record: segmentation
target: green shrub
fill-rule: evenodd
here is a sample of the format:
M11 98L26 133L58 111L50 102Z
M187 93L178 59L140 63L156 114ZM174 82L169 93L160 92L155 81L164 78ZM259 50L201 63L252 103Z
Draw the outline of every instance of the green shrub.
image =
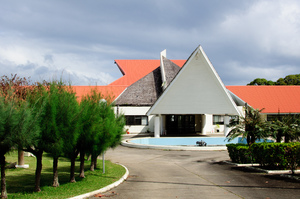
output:
M267 166L271 168L285 169L287 164L287 162L285 158L285 147L286 147L284 143L256 143L251 146L255 160L263 166Z
M252 154L250 150L249 151L249 146L246 144L227 144L227 149L232 162L237 163L243 164L248 163L254 162L252 160Z
M300 145L299 141L294 143L255 143L250 146L241 144L227 144L227 149L232 162L239 163L248 163L255 162L260 164L265 167L276 169L292 170L293 173L297 168L300 163Z

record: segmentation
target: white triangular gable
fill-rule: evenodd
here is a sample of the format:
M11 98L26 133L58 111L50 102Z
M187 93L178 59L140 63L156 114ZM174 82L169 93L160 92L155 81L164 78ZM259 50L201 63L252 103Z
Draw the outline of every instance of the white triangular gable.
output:
M193 53L170 84L148 112L147 115L170 114L217 114L240 115L236 105L232 99L220 78L200 45Z

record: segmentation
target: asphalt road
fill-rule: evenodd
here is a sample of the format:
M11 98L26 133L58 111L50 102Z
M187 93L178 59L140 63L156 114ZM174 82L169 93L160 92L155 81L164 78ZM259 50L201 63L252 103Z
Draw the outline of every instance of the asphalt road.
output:
M125 165L128 169L130 173L128 179L120 185L106 193L101 194L103 198L109 197L119 199L139 199L150 198L152 199L161 198L165 199L170 198L178 198L187 199L191 198L218 199L252 198L269 199L282 199L286 198L291 199L295 198L300 199L300 181L293 180L281 177L277 175L269 175L246 169L237 168L222 162L224 160L230 160L227 151L172 151L148 149L137 149L120 146L114 150L111 150L106 153L106 159L110 159L111 161Z

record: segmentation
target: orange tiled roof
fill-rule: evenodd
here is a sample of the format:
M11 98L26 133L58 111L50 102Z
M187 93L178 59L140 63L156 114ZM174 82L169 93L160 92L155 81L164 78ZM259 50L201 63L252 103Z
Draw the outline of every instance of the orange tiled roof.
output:
M160 60L115 60L115 62L124 76L109 84L110 86L115 85L124 86L128 86L145 76L160 66ZM179 66L182 67L186 60L170 60Z
M71 86L73 87L77 97L78 101L81 101L82 97L88 94L94 89L95 89L101 93L106 98L111 98L112 102L113 101L126 89L126 86Z
M300 113L300 86L226 86L228 90L232 92L255 109L260 109L264 108L263 113Z

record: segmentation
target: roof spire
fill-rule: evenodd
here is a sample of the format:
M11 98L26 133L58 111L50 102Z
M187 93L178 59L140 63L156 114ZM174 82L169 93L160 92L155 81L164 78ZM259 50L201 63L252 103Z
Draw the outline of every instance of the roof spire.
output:
M162 85L164 91L166 87L166 79L164 65L163 61L163 57L167 58L166 57L166 49L161 52L160 53L160 67L162 79Z

